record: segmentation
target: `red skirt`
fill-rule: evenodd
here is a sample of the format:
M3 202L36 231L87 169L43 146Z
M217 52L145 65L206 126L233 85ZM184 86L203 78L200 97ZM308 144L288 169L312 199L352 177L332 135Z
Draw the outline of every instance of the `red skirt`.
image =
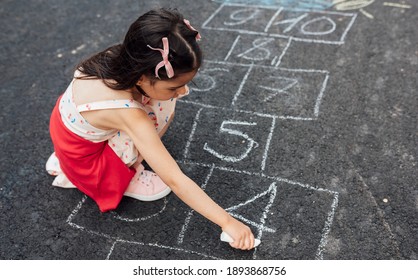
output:
M120 202L132 178L136 172L134 168L127 167L111 148L106 141L97 143L92 142L81 137L70 131L63 123L59 110L60 96L52 112L50 123L50 133L56 155L59 160L61 169L67 177L77 188L96 202L101 212L103 212L115 209Z

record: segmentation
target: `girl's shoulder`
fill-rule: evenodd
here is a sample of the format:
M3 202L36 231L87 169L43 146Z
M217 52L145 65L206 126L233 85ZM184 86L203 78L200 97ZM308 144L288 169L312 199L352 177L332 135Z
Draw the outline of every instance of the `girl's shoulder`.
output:
M88 78L84 79L79 77L73 78L72 85L72 93L73 99L75 104L78 105L97 102L109 100L123 100L134 99L133 92L128 90L117 90L109 88L101 79L92 79Z

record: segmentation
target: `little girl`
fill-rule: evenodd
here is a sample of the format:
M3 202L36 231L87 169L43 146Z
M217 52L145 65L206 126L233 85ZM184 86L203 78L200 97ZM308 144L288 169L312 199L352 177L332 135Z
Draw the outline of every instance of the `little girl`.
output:
M232 217L218 205L193 181L184 174L164 146L160 139L173 118L176 99L188 94L188 84L196 74L202 62L202 54L197 41L201 36L184 17L175 10L160 9L150 11L137 19L130 27L122 44L113 46L80 63L72 81L63 95L59 97L50 119L50 132L54 150L46 165L48 172L56 177L52 185L67 188L77 188L95 201L102 213L116 208L124 195L143 201L152 201L162 198L172 191L185 203L211 221L218 225L233 238L232 247L245 250L254 248L254 237L249 227ZM156 173L144 169L141 160L145 160Z

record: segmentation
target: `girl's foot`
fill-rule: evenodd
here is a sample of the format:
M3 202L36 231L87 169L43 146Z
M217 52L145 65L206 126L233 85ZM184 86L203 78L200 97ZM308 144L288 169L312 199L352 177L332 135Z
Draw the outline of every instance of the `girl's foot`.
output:
M46 171L51 175L56 176L62 173L60 166L59 161L55 154L55 152L53 152L47 161L45 167L46 167Z
M172 191L161 179L158 175L153 172L144 170L144 165L140 164L137 169L137 171L126 191L123 195L137 199L141 201L154 201L162 198L168 195Z
M60 167L59 159L56 157L55 152L53 152L47 161L46 165L46 169L49 174L53 176L56 176L52 184L54 186L64 188L76 188L68 179L62 171Z

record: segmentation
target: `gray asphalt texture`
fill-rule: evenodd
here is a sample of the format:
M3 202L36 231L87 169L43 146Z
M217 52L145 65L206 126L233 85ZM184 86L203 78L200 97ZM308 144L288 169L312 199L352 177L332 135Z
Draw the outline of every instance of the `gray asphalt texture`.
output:
M401 1L409 7L391 7L378 0L362 9L340 11L335 7L308 13L262 7L255 8L233 5L221 5L220 1L35 1L5 0L0 3L1 43L0 186L0 259L341 259L418 259L418 187L417 183L418 139L418 4L414 1ZM262 243L255 251L238 251L219 241L220 229L186 206L173 194L159 201L144 203L125 197L116 211L101 214L94 202L75 189L62 189L51 186L53 178L44 171L44 164L53 150L48 131L49 116L57 98L68 86L76 63L88 56L122 40L129 25L142 13L159 6L178 8L202 34L201 46L205 53L206 61L195 81L199 88L178 105L175 121L163 140L186 174L196 181L210 196L233 215L249 224ZM260 1L266 5L281 1ZM297 6L298 1L283 1Z

